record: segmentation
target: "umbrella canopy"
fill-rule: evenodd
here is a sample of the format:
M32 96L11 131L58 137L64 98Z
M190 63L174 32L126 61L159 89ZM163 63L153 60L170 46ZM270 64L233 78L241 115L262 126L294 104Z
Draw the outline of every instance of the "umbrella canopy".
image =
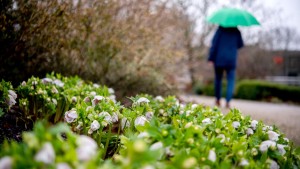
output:
M254 16L248 12L247 11L234 8L224 8L217 11L207 18L207 21L213 23L221 25L223 27L230 27L245 26L260 25L260 24Z

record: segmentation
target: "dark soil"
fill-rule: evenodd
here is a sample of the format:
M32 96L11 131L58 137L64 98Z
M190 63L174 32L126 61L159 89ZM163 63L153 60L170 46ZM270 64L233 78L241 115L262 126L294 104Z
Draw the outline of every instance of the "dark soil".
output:
M0 143L1 145L4 141L5 140L11 141L13 140L18 142L22 141L22 132L25 131L32 130L33 126L33 123L31 122L25 121L23 118L23 113L17 106L13 106L8 112L4 113L4 115L0 117Z

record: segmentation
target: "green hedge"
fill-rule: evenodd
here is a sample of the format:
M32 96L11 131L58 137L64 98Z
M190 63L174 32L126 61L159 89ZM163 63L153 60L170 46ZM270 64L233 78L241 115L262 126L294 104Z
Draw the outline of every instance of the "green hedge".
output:
M277 98L283 101L289 101L293 102L300 103L300 87L284 85L271 83L269 82L253 80L244 80L240 82L239 82L236 88L235 97L237 98L253 100L269 100L275 98Z
M193 89L196 94L209 96L213 96L215 95L214 90L214 84L212 83L208 84L204 85L200 84L195 85ZM225 97L226 95L226 84L224 81L222 84L222 97Z
M277 84L276 84L268 82L256 80L245 80L241 81L236 84L236 88L234 96L235 98L251 100L258 100L273 101L278 100L288 102L300 103L300 87ZM213 84L209 84L205 85L197 84L194 88L194 92L199 95L214 96L214 88ZM222 83L222 96L225 97L226 93L226 83Z

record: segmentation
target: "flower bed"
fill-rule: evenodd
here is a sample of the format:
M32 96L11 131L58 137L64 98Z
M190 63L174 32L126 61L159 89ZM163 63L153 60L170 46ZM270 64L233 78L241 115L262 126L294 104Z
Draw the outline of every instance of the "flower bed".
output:
M1 85L1 89L7 97L3 97L1 101L4 105L2 109L4 113L9 113L10 109L17 105L23 113L21 118L33 122L35 126L33 131L23 133L23 142L5 142L2 146L0 154L0 169L5 168L84 168L280 168L298 168L300 164L300 151L280 132L276 126L268 126L249 117L244 117L237 109L232 109L228 114L224 115L216 108L211 108L195 104L182 104L175 97L171 96L164 98L160 96L139 95L131 98L132 105L127 107L116 101L113 90L106 87L82 81L78 78L69 78L51 75L44 79L32 78L22 84L14 91L10 85ZM37 122L41 120L45 122Z

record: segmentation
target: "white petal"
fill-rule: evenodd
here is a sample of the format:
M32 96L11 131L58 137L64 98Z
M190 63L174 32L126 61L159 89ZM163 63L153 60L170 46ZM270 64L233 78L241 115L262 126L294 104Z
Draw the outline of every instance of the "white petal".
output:
M65 120L67 123L71 123L75 121L78 117L77 112L74 110L69 110L71 111L67 111L65 114Z
M210 150L209 153L208 159L213 162L217 161L216 160L216 154L214 150Z
M206 119L202 120L202 123L205 124L211 124L211 122L210 118L204 118Z
M56 165L56 169L73 169L66 163L59 163L57 164Z
M273 141L269 140L265 141L264 141L260 144L260 148L259 148L261 152L266 152L267 151L269 147L275 147L276 145L277 144Z
M46 142L48 143L45 143L40 151L36 154L34 159L38 162L42 162L46 164L50 164L54 163L55 157L55 152L51 143L50 142Z
M157 142L155 143L150 146L150 150L157 150L163 148L163 146L162 142Z
M17 94L12 90L8 90L9 95L10 95L15 99L17 99Z
M165 99L161 96L156 96L155 99L156 100L160 102L163 102L164 100Z
M136 118L135 121L135 126L140 126L138 125L143 126L144 126L147 121L148 123L148 121L144 116L140 116Z
M147 112L145 115L147 120L151 120L154 114L153 112Z
M254 120L251 121L251 126L253 130L257 130L256 129L258 123L258 121Z
M12 166L13 162L12 158L8 156L5 156L1 158L0 161L0 169L12 169Z
M269 131L267 132L269 139L270 140L277 141L279 136L279 134L273 131Z
M99 129L100 127L100 123L96 120L94 120L91 125L91 128L89 128L93 131L95 131Z
M248 160L247 160L243 158L242 159L239 164L239 166L248 166L249 164Z
M240 127L240 122L236 121L235 120L232 124L233 127L237 129L238 128Z
M123 131L125 127L130 127L130 121L125 117L123 119L122 117L121 123L121 127Z
M137 102L138 104L143 103L149 103L150 102L147 98L143 97L142 97L138 99Z

